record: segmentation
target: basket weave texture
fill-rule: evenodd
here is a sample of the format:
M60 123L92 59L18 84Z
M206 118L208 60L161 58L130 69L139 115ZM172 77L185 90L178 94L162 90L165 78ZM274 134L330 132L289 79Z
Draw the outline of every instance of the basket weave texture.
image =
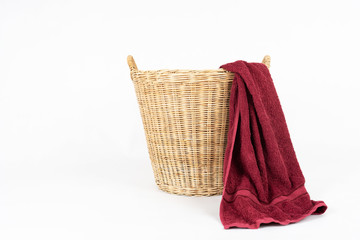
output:
M208 196L222 194L223 186L223 161L227 141L229 104L230 92L233 79L233 73L222 69L212 70L153 70L139 71L132 56L128 56L128 62L130 69L130 74L133 81L140 110L150 158L156 183L160 189L169 193L193 196ZM263 63L269 67L271 57L265 56Z

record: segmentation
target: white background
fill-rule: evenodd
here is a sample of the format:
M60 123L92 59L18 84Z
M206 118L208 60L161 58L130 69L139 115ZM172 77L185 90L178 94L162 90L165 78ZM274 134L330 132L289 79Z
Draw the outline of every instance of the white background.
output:
M360 163L359 153L360 53L360 5L359 1L154 1L36 1L0 0L0 240L25 239L220 239L323 239L328 238L359 239L360 208L359 203ZM171 195L158 190L154 182L138 105L126 60L127 54L132 54L140 69L182 68L189 69L215 69L223 64L237 60L259 62L266 53L272 57L271 73L281 101L297 156L306 180L306 186L313 200L324 200L329 207L325 215L308 217L300 222L285 226L270 224L257 230L239 229L224 230L219 218L220 197L188 197Z

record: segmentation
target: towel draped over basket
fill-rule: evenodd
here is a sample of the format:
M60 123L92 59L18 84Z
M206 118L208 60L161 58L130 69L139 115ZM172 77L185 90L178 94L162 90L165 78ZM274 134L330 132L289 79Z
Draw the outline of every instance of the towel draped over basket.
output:
M312 201L304 185L305 180L296 157L280 102L272 79L267 67L261 63L249 63L242 60L220 66L222 68L235 73L231 91L229 109L229 127L227 145L224 160L224 186L220 209L220 218L225 228L235 227L250 228L259 228L260 224L274 222L284 225L293 222L297 222L312 214L323 214L328 206L322 201Z

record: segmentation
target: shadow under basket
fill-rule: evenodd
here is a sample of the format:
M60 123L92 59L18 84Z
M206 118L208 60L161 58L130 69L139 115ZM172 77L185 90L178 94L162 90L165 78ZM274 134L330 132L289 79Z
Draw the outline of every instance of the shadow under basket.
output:
M215 70L151 70L143 71L138 69L132 56L128 56L128 64L130 68L130 74L134 85L144 127L148 149L156 183L160 189L169 193L193 196L209 196L222 194L223 186L223 162L227 139L229 115L229 105L230 92L234 75L230 72L220 68ZM270 67L270 56L265 56L262 62Z

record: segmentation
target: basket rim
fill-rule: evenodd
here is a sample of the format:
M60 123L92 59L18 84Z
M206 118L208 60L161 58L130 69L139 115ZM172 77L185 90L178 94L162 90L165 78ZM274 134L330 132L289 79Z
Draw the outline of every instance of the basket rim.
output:
M127 59L128 65L130 69L131 74L137 73L141 74L154 73L169 73L173 74L180 73L203 73L201 74L212 73L224 74L231 73L231 72L224 69L220 67L217 69L167 69L143 70L139 70L134 60L134 58L130 55L128 55ZM265 55L261 63L267 66L268 70L270 67L270 63L271 59L269 55Z
M134 73L172 73L231 73L231 71L228 71L222 68L218 68L220 69L165 69L147 70L139 70L131 71Z

